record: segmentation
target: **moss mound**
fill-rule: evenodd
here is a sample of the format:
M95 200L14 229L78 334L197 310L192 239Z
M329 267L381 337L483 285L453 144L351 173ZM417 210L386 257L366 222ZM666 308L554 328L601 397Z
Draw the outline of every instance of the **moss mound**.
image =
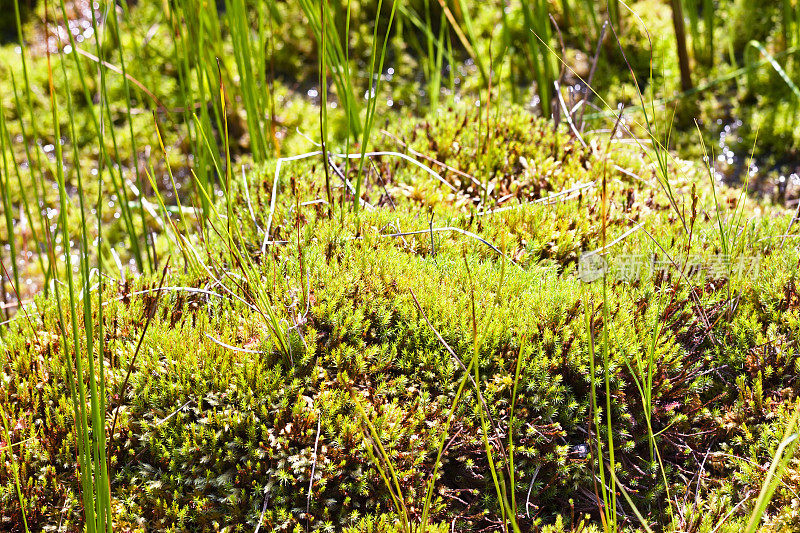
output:
M287 164L279 177L274 213L270 216L274 163L250 174L248 196L237 182L236 221L243 237L236 245L255 259L262 286L242 282L225 241L212 228L193 246L202 251L204 269L175 253L161 292L158 277L120 278L103 283L108 428L118 419L109 440L115 522L120 530L271 531L399 531L397 506L381 477L380 442L395 471L406 511L415 524L420 518L440 442L446 443L433 490L432 519L442 530L481 531L498 524L499 508L483 436L483 401L488 408L490 442L499 469L508 471L500 447L514 454L514 495L521 527L563 531L599 523L595 488L597 441L592 421L591 380L605 419L604 373L598 357L593 377L587 320L597 339L604 328L609 332L609 391L618 480L647 518L665 529L710 528L731 511L726 531L738 531L750 505L734 506L760 487L797 393L798 259L791 242L781 242L792 214L721 187L714 192L702 170L675 160L673 187L684 205L691 243L657 183L643 149L597 141L584 147L566 133L511 106L488 115L463 107L420 120L386 124L385 149L406 146L439 162L430 164L450 186L399 158L377 157L367 187L359 217L337 202L331 219L325 206L324 172L319 158ZM22 530L11 460L17 461L29 522L34 530L79 530L81 512L71 403L55 317L60 302L39 297L32 314L18 314L5 332L0 397L8 421L14 457L4 444L0 466L0 528ZM603 247L603 182L607 193L608 315L601 313L602 283L585 283L577 276L581 253ZM740 245L727 264L758 256L758 269L716 268L724 253L716 216L736 221ZM265 292L286 330L288 353L281 352L262 315L247 304ZM664 260L665 255L697 269L661 268L624 280L619 272L626 257ZM797 477L789 476L772 505L774 524L793 524L792 497ZM649 347L653 356L651 411L646 412L639 390ZM463 370L473 360L482 403ZM497 199L491 212L475 210L480 196ZM629 526L638 525L626 503L619 500ZM687 500L679 515L664 502ZM648 422L657 436L658 456L648 438ZM269 218L271 243L260 249ZM512 395L517 364L520 384Z

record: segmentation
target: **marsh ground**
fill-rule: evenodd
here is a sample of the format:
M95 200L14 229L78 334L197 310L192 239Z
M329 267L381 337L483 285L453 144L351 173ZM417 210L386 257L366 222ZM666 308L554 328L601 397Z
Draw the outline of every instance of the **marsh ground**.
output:
M552 13L554 56L528 40L532 14L512 1L505 10L462 3L411 2L389 15L391 5L351 4L331 3L326 52L312 23L320 3L220 3L216 8L190 1L115 5L119 18L81 1L34 6L24 26L25 48L15 46L15 22L0 55L3 149L3 303L0 465L0 530L81 531L92 504L121 531L570 531L619 530L744 531L763 502L763 531L798 529L798 462L793 457L800 312L796 239L795 6L753 8L736 0L687 15L696 91L681 94L669 3L649 0L631 4L641 18L571 2L536 4ZM532 67L563 57L558 123L544 118ZM392 26L374 92L360 95L390 19ZM344 78L334 50L346 28L351 80ZM596 50L595 97L580 104ZM66 260L73 260L75 290L67 291ZM616 17L618 41L598 21ZM365 146L384 155L343 158ZM319 56L331 88L321 93ZM641 102L632 75L648 82ZM768 503L758 493L773 481L775 491ZM82 419L91 410L106 433Z

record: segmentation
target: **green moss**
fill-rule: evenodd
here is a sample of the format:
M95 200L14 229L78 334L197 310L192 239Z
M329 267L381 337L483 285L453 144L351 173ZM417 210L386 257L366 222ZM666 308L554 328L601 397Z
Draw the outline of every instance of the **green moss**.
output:
M457 189L454 193L419 170L387 157L380 160L382 186L371 182L364 198L387 207L361 213L359 238L354 239L355 220L348 214L328 221L325 209L302 208L303 277L297 259L297 210L287 182L295 179L300 203L323 196L324 174L317 162L293 163L283 170L272 227L274 240L286 240L258 260L264 283L291 332L291 361L279 358L261 317L235 300L173 290L163 293L124 394L117 394L154 297L135 294L155 287L154 279L108 285L105 308L109 419L119 407L119 421L109 444L115 519L121 528L253 530L269 495L262 526L285 531L306 528L357 531L390 531L395 518L388 493L366 452L365 434L350 395L356 393L399 475L407 506L420 510L437 443L463 371L430 331L411 294L455 353L467 360L471 345L471 286L476 290L480 386L495 422L516 442L517 501L524 501L532 478L531 516L558 531L569 529L560 516L594 514L591 442L586 433L589 411L588 347L582 304L600 300L598 287L581 283L574 274L580 252L601 246L599 195L595 187L553 205L529 202L603 176L602 149L582 148L565 134L512 108L495 110L487 127L471 108L389 126L394 135L445 164L470 172L511 210L480 216L473 205L480 191L469 179L445 172ZM796 362L792 349L798 326L795 288L798 266L790 250L762 237L782 232L789 219L779 209L748 202L747 212L768 208L777 218L762 218L748 230L744 252L764 255L757 276L730 281L738 305L732 319L718 320L729 286L710 277L695 278L702 308L716 323L712 335L705 331L688 289L675 274L610 285L609 302L612 332L612 418L620 465L617 474L639 506L655 520L663 520L665 493L684 494L687 473L710 448L710 478L700 505L721 514L760 484L763 472L737 456L764 464L779 439ZM42 525L59 522L64 501L78 501L70 412L54 321L55 301L40 299L31 323L18 316L5 336L2 399L15 423L13 441L25 441L22 475L30 522ZM456 515L459 530L479 529L497 512L482 445L478 401L469 387L458 407L434 494L434 521L448 524ZM606 176L610 193L609 236L618 236L638 220L676 257L683 251L682 234L660 194L653 196L641 151L618 147L610 157L641 180L615 170ZM643 413L631 372L655 319L667 326L657 346L653 422L666 468L667 488L649 456ZM265 228L274 169L270 165L249 176L257 226ZM720 252L714 217L697 215L693 251L710 260ZM389 237L384 234L430 229L429 208L435 227L458 227L504 249L517 265L505 264L489 246L453 231ZM610 258L660 251L642 231L616 244ZM202 271L181 275L179 254L166 286L216 288ZM673 185L683 189L696 182L702 208L714 210L706 177L692 169ZM508 429L511 386L517 356L523 357L516 423ZM1 497L8 518L19 516L9 471L4 465ZM239 219L246 243L261 241L256 225L245 215ZM223 269L226 254L220 242L209 244L209 262ZM78 504L67 506L66 524L79 523ZM236 212L250 213L240 195ZM307 498L312 467L316 479ZM724 201L736 192L720 189ZM722 486L727 497L711 497Z
M475 352L479 390L498 433L514 445L517 513L524 531L600 531L590 386L605 379L601 369L591 376L586 309L596 337L606 327L610 336L609 389L613 438L617 453L617 476L642 514L666 531L740 531L797 397L797 337L800 324L797 251L787 231L794 212L711 181L703 167L671 159L668 171L679 209L672 209L657 181L648 148L608 139L603 117L593 113L581 144L563 122L557 127L516 104L532 94L525 45L529 29L517 23L509 27L511 43L490 94L454 36L459 91L426 115L419 59L403 40L421 39L421 29L406 22L392 43L392 83L384 83L380 101L392 99L395 112L382 114L371 148L412 154L438 172L442 180L396 156L376 157L368 167L360 216L350 213L352 197L334 173L330 219L321 157L284 163L272 209L275 159L251 169L250 140L232 45L225 32L208 47L219 58L234 167L230 211L235 221L211 216L203 232L195 207L200 201L190 173L201 154L193 154L170 24L156 3L135 6L136 24L123 28L119 43L107 33L101 47L112 63L123 53L131 75L165 106L155 114L168 153L161 154L150 96L134 88L131 142L122 76L108 71L109 127L118 140L118 163L133 182L132 161L153 167L155 186L166 197L167 213L160 212L147 181L145 228L155 234L157 256L173 261L161 297L154 296L159 279L127 268L132 237L116 215L120 203L140 209L133 187L112 197L108 168L97 170L101 152L89 113L74 62L54 57L58 106L72 99L77 161L69 157L67 185L75 195L78 167L84 176L85 197L104 201L104 249L83 250L110 275L103 288L106 367L109 444L114 520L119 530L238 531L401 531L398 510L374 460L374 444L354 402L362 407L392 464L412 523L420 519L439 444L446 443L433 492L430 531L481 531L498 525L500 507L490 476L481 422L483 405L470 383L456 406L449 434L443 432L467 364ZM56 315L61 302L39 296L1 330L0 399L11 421L11 442L0 444L0 529L18 530L21 513L11 464L18 465L23 499L31 529L82 530L73 415ZM314 150L320 110L302 94L316 83L316 39L289 3L279 3L271 36L277 156ZM760 129L760 151L791 155L797 141L790 90L770 69L722 87L699 107L704 124L739 116ZM0 51L0 109L7 118L23 186L9 178L11 203L20 207L34 178L19 134L36 126L42 145L52 144L46 60L38 48L30 62L32 110L14 101L10 74L22 69L13 46ZM655 79L645 90L667 98L679 87L668 4L648 0L632 4L650 32L628 16L619 31L620 45L640 82L649 75L652 40ZM607 33L594 85L609 103L639 104L617 41ZM740 273L717 269L654 272L626 282L617 277L630 257L707 266L723 263L728 239L738 243L728 261L759 257L758 270ZM567 57L585 76L589 63L576 49L595 49L588 12L573 12L572 25L551 5L563 27ZM348 42L358 76L366 70L375 6L353 4L354 25ZM768 529L791 529L796 523L797 462L793 462L771 508ZM496 56L500 41L491 40L504 14L488 3L470 11L480 58ZM580 257L607 244L611 272L606 293L578 277ZM652 412L646 415L637 382L655 323L664 327L654 346ZM755 23L730 41L737 58L738 39L761 38L772 51L780 50L771 9L764 9ZM329 148L344 152L348 132L342 112L331 108ZM684 154L700 155L696 133L678 122L673 139ZM698 84L729 75L736 64L695 65ZM252 302L275 309L289 349L281 350L270 324ZM738 29L750 13L742 1L719 4ZM237 228L233 244L254 261L250 271L234 259L223 227ZM30 225L18 230L1 238L30 253ZM44 165L45 204L55 205L49 163ZM171 228L180 227L176 194L189 229L182 242ZM644 136L640 114L626 114L633 135ZM22 261L25 278L41 279L38 264ZM625 529L638 528L626 502L621 502ZM66 220L70 234L78 234L79 214L73 209ZM651 445L647 423L656 432L663 472ZM176 244L190 242L206 269ZM744 131L734 150L750 146L754 133ZM133 355L151 312L153 316L134 365ZM30 40L42 33L35 21L25 27ZM509 468L492 436L501 472ZM176 176L179 188L173 191L164 158ZM82 68L94 72L97 63L82 56ZM334 2L339 25L347 3ZM352 166L340 165L349 180L358 179ZM92 75L87 90L96 95L99 83ZM456 21L466 24L467 14L454 8ZM686 502L672 515L666 502ZM518 358L521 380L512 399ZM201 65L190 64L191 86ZM215 122L211 142L223 142ZM598 308L605 298L608 324ZM262 249L267 225L271 242Z

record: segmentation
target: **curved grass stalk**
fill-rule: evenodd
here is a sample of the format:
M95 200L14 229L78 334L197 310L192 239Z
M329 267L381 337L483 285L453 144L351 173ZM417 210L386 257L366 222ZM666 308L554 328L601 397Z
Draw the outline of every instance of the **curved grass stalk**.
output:
M272 221L276 205L278 184L281 170L284 163L305 159L325 154L321 150L276 159L276 168L274 173L269 213L264 232L264 238L261 249L265 254L267 245L270 241L270 234ZM365 152L363 157L392 156L401 158L417 166L446 186L455 192L456 188L437 173L429 167L421 163L417 160L403 153L387 151ZM363 158L361 153L343 154L327 151L328 156L347 160Z
M759 41L753 40L748 42L745 48L745 65L750 66L754 64L755 60L751 51L754 49L764 56L769 64L789 88L797 99L800 99L800 90L790 78L785 71L776 60L774 56L769 53ZM751 83L752 85L752 76L749 76Z
M609 472L626 501L629 505L642 526L647 533L653 533L652 529L651 529L641 513L632 500L628 492L625 488L619 481L614 473L613 469L609 468Z

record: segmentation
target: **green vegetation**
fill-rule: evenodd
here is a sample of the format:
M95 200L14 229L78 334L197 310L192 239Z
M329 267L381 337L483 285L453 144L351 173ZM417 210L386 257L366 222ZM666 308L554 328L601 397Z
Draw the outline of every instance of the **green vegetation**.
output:
M383 532L792 531L799 528L798 394L800 298L793 160L800 143L796 130L800 4L792 0L756 7L744 1L533 2L473 3L462 0L272 2L181 0L149 2L20 1L0 17L0 273L0 531L312 531Z

